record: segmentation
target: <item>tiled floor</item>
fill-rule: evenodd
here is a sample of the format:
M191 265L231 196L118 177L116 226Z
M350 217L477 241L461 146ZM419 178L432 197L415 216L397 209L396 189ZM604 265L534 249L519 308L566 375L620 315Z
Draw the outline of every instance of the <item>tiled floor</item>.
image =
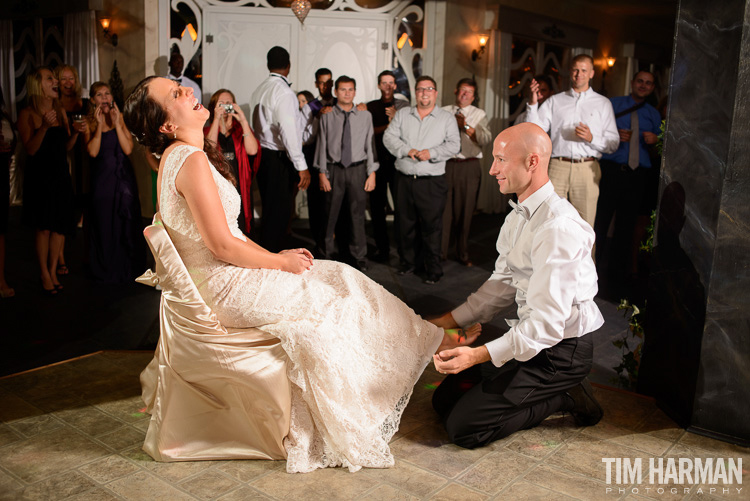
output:
M151 500L213 499L230 500L273 499L375 500L408 499L473 500L498 499L689 499L710 498L710 486L690 486L688 495L684 486L657 492L658 485L626 486L624 494L606 484L603 457L643 458L646 466L649 458L741 457L747 473L750 451L689 433L676 427L650 400L614 390L595 388L605 411L605 419L595 427L577 429L569 416L553 416L537 428L519 433L481 449L467 450L451 445L430 406L430 396L441 378L430 366L418 384L391 447L397 459L394 469L366 470L353 474L339 468L289 476L282 461L225 461L177 463L156 463L140 449L149 420L141 402L138 375L152 354L137 352L102 352L87 357L0 380L0 499ZM734 484L727 495L719 489L712 494L719 499L749 499L747 488Z

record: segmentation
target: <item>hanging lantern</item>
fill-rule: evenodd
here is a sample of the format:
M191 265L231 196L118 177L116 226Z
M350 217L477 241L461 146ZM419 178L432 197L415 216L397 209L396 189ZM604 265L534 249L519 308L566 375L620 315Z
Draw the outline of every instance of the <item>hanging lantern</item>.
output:
M294 0L291 4L291 8L296 17L298 18L301 24L304 24L304 21L308 14L311 8L311 4L309 0Z

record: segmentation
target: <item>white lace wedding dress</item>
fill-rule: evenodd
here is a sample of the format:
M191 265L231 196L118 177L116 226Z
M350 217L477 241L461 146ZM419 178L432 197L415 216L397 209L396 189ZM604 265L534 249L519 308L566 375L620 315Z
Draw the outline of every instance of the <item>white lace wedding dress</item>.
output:
M163 166L160 209L164 224L201 295L226 327L256 327L279 338L289 360L288 377L292 384L291 425L284 443L287 454L287 472L306 472L318 468L342 465L354 472L362 467L388 467L394 464L388 443L395 432L414 385L442 340L443 331L423 320L401 301L357 270L337 262L317 260L311 270L299 275L271 269L245 269L216 260L204 244L185 200L175 189L175 179L186 158L201 149L180 145L170 153ZM235 188L211 166L230 230L236 238L246 240L236 224L241 200ZM228 380L227 391L236 391Z

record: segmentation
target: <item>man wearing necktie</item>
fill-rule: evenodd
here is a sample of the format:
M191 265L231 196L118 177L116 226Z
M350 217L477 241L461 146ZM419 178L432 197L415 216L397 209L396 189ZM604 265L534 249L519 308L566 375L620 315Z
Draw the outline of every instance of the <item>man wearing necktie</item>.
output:
M596 220L594 227L596 235L596 259L600 269L606 260L612 292L618 296L628 291L621 290L627 272L635 272L638 243L634 241L634 231L639 213L653 169L648 148L657 142L661 121L660 113L645 100L654 91L654 75L647 71L638 71L631 83L631 95L611 98L620 139L619 147L614 153L602 155L602 174ZM611 252L605 252L608 232L612 217L616 217Z
M314 165L318 170L320 190L326 193L327 220L324 251L327 259L333 258L334 236L342 205L345 199L348 206L345 210L350 214L350 243L339 239L339 246L349 243L349 251L360 272L367 270L366 249L365 217L367 194L374 189L378 164L375 160L374 150L372 117L368 110L359 110L353 103L356 92L356 81L348 76L340 76L335 83L337 102L330 112L320 116Z
M432 405L441 417L452 441L462 447L475 448L538 424L551 414L562 411L570 412L579 426L595 425L604 415L586 378L592 366L593 346L591 333L603 324L603 318L594 300L597 290L597 274L591 254L595 233L569 202L556 194L547 174L552 144L546 133L534 124L524 123L507 129L496 137L493 147L493 163L489 173L497 179L502 194L517 193L518 201L501 228L497 244L499 254L493 274L464 304L432 321L441 328L467 327L476 322L486 322L515 304L518 320L506 320L511 329L501 337L479 347L461 347L439 352L433 357L437 371L448 375L435 392Z
M201 89L197 83L183 74L184 64L184 58L180 53L175 51L171 55L168 63L170 70L167 76L167 78L178 82L182 87L189 87L193 89L194 95L199 101L202 102L202 94Z

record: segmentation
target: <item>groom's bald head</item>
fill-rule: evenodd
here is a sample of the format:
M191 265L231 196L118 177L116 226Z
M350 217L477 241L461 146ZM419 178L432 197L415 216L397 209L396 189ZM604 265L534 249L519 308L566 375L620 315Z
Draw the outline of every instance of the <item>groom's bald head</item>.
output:
M530 123L523 123L504 130L498 135L493 144L493 164L489 173L497 178L501 193L516 193L522 201L548 181L548 169L552 147L549 136L537 125Z

